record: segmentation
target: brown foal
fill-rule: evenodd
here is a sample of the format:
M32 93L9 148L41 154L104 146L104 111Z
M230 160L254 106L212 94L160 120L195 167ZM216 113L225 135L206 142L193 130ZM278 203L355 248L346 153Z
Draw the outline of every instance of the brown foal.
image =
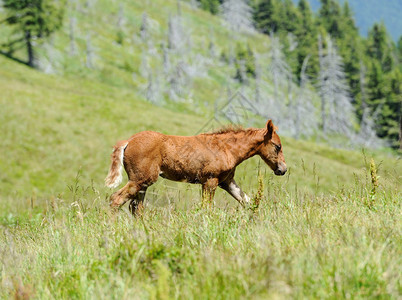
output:
M114 147L111 157L112 162L109 173L105 180L106 186L113 188L117 187L122 181L122 167L123 163L128 177L128 183L112 195L110 201L111 207L118 208L130 199L130 209L133 214L142 206L147 188L158 180L159 176L170 180L202 184L202 190L203 200L212 203L215 191L218 186L225 190L237 200L243 206L249 203L250 199L239 187L234 180L235 170L238 165L245 160L255 155L259 155L277 175L284 175L287 169L282 149L281 141L271 120L269 120L263 129L250 128L246 129L226 129L213 133L206 133L188 137L167 135L151 131L144 131L133 135L130 139L118 142Z

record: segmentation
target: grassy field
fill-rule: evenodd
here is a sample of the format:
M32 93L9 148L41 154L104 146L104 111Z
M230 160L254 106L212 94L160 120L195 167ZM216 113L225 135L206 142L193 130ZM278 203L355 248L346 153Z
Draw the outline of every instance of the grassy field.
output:
M196 204L191 204L187 209L177 208L178 203L190 200L177 194L172 194L172 203L163 207L149 206L143 217L135 219L123 212L113 216L105 206L103 194L91 189L78 193L62 201L52 201L43 213L28 212L29 216L23 220L11 215L2 219L2 283L1 296L5 298L15 295L21 297L25 295L37 298L74 299L122 298L145 299L205 299L266 298L271 299L306 298L398 298L400 294L400 206L397 194L380 192L370 210L365 203L366 199L356 191L337 196L318 197L310 194L289 195L286 189L270 185L269 193L255 213L233 207L202 209Z
M1 191L0 216L1 298L17 297L83 299L104 297L164 299L171 298L318 298L399 298L401 294L401 164L398 158L385 152L363 152L334 149L323 145L283 138L284 152L289 168L288 176L278 178L255 157L238 167L236 178L244 190L252 196L263 193L260 205L255 211L242 209L225 193L218 191L213 208L202 208L199 186L177 183L161 180L147 193L146 210L142 217L132 218L125 208L115 215L109 211L107 197L111 193L102 186L109 162L109 154L115 141L140 130L151 129L173 134L193 135L206 122L205 118L153 106L136 98L128 90L86 80L45 75L0 58L1 126L0 187ZM369 167L371 156L379 166L379 184L374 193ZM258 173L264 186L258 184Z
M326 145L283 137L283 148L289 170L285 177L278 177L258 158L253 158L237 167L236 182L260 205L249 209L240 208L235 200L222 191L217 191L213 207L202 207L200 187L161 179L148 190L144 215L133 219L125 206L118 214L112 214L107 204L111 191L102 186L109 167L109 155L115 142L143 130L154 130L168 134L193 135L203 128L212 115L214 100L225 94L232 69L219 65L204 77L194 79L192 96L203 109L196 110L191 102L166 102L160 108L145 101L144 88L146 81L139 70L142 43L131 36L137 35L144 9L151 18L153 39L159 43L165 38L168 15L177 10L176 1L123 2L126 15L125 39L122 45L116 42L116 28L96 25L100 19L106 24L114 24L120 6L114 2L98 0L91 13L78 1L70 1L81 8L67 10L67 17L75 16L80 28L76 33L78 54L72 58L63 52L68 46L68 23L53 37L56 71L51 75L35 71L0 56L0 299L97 299L101 298L132 299L217 299L362 298L399 299L402 293L400 269L402 253L401 229L402 169L400 157L388 150L368 151L334 149ZM229 48L232 38L215 17L183 5L185 23L198 28L192 35L192 48L206 56L209 41L213 38L220 51ZM85 31L91 31L96 60L94 69L85 68ZM252 43L253 49L262 52L269 40L259 35L235 37L234 42ZM0 43L7 39L7 28L1 28ZM270 93L271 84L264 84L265 93ZM371 158L375 162L370 171Z

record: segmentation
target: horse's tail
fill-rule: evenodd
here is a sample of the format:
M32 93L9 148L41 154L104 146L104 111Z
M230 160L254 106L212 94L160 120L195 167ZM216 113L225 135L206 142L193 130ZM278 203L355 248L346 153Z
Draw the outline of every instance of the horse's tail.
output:
M116 188L122 181L122 171L123 163L124 151L128 144L128 141L124 140L125 141L119 141L114 147L114 149L111 155L111 164L109 172L106 178L105 179L105 185L110 188Z

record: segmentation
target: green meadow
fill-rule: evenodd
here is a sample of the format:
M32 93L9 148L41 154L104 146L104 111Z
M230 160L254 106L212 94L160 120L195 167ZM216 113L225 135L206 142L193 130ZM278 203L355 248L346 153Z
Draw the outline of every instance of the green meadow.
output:
M65 73L43 74L0 55L0 299L212 299L401 299L402 242L401 237L402 163L398 154L388 149L372 150L348 150L332 148L324 143L282 137L283 149L289 171L284 177L276 177L260 158L255 157L238 166L235 178L244 191L253 199L254 206L245 209L221 189L217 191L213 206L201 206L201 186L173 182L161 179L147 191L144 214L135 218L131 216L126 206L115 214L109 209L108 199L112 191L104 187L103 181L108 171L112 147L116 142L142 130L153 130L168 134L194 135L213 117L206 111L193 112L189 104L169 102L162 106L156 106L146 101L140 90L143 78L133 81L132 69L139 64L140 57L126 44L120 46L113 42L114 32L95 24L98 15L106 22L108 18L102 14L108 2L99 0L93 15L77 19L100 35L94 35L94 42L102 59L94 70L89 70L69 57L64 62ZM219 69L194 83L194 98L209 104L224 91L227 70ZM203 11L191 12L189 6L182 7L189 14L188 21L208 33L210 26L215 27L215 38L224 47L230 38L217 20ZM176 9L176 1L167 1L161 10L159 1L147 1L151 17L163 23L171 10ZM145 4L125 2L127 10L133 12L133 23L139 26ZM54 36L54 42L60 49L68 45L67 23L65 28ZM256 49L261 49L270 41L259 35L253 39ZM193 46L198 51L204 51L206 42L201 33ZM113 13L117 13L118 5L113 5ZM246 42L253 37L240 37Z

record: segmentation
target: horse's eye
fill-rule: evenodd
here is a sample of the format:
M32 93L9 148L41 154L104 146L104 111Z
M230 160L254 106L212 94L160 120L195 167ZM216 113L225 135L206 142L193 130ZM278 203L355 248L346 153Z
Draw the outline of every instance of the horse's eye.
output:
M279 152L281 149L281 145L279 145L275 144L276 151Z

